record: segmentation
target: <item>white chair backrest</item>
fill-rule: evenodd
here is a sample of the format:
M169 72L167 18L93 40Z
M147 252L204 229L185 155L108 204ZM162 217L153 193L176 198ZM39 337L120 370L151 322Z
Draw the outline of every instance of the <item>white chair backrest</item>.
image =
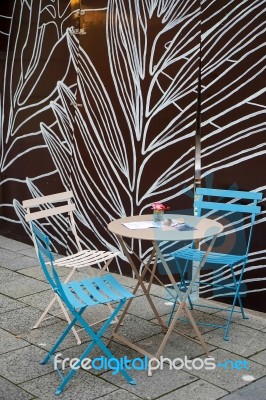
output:
M76 228L75 221L73 213L76 209L75 205L73 201L73 191L68 191L51 195L33 198L34 199L24 200L22 204L26 211L25 220L28 222L35 221L40 219L62 214L67 213L69 216L70 227L75 238L76 243L79 250L81 251L82 249ZM61 203L61 205L57 205L57 203ZM40 211L41 206L43 206L41 210ZM67 203L63 205L62 203ZM39 210L36 210L37 207Z

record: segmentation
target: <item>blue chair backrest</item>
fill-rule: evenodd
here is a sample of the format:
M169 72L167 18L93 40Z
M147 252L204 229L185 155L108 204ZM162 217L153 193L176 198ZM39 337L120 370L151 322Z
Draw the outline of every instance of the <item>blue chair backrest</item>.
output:
M42 269L47 280L51 286L54 292L58 294L65 302L67 302L62 285L54 265L54 257L50 249L50 239L37 227L35 223L31 222L32 229L34 242L36 243L37 248L38 252L38 256ZM52 272L51 274L46 264L48 261L51 266Z
M256 204L262 199L262 193L230 190L215 189L203 188L196 188L195 198L194 203L194 208L198 216L202 216L202 209L211 210L215 212L222 211L232 213L241 213L250 215L250 227L246 251L248 251L250 244L253 226L254 224L256 215L260 213L261 207Z

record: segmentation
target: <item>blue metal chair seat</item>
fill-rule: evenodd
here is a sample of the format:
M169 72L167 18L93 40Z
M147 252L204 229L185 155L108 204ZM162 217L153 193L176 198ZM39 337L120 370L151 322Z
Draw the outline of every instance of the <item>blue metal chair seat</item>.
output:
M235 265L244 261L247 257L247 255L239 255L227 254L211 252L206 259L206 263L218 264L231 265ZM200 262L205 254L205 252L197 249L187 248L183 248L185 249L180 249L180 250L173 253L174 257L176 257L182 259L188 259L193 260L197 262Z
M105 275L102 277L98 277L90 279L85 279L81 281L72 281L66 284L62 284L62 289L70 304L75 308L81 308L87 306L95 306L101 304L108 304L108 303L120 301L126 298L128 299L134 296L129 292L111 275Z
M75 363L76 369L71 369L64 377L61 370L54 366L57 371L62 381L54 394L59 395L77 370L82 365L82 361L91 353L96 344L109 359L114 358L114 356L101 339L102 336L114 320L126 301L135 296L124 287L110 274L79 281L72 281L65 283L61 282L55 267L53 254L50 250L50 239L32 223L32 228L33 236L38 252L39 261L43 271L54 292L66 306L73 318L69 324L60 336L49 352L41 362L41 364L45 364L49 361L54 364L54 355L59 346L69 333L76 323L80 323L89 336L90 342L79 358L78 362ZM113 306L113 312L105 321L97 334L82 316L83 312L90 307L105 304L107 305L111 303ZM124 368L120 364L119 371L129 383L134 384L136 383L130 376ZM52 272L49 272L48 265L52 267Z

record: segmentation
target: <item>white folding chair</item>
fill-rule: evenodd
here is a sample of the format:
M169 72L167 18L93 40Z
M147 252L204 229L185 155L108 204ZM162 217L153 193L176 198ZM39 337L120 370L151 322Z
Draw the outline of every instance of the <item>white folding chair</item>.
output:
M72 191L69 191L51 195L39 197L23 201L23 206L26 211L25 220L31 224L31 221L36 221L41 219L45 221L49 221L50 226L52 225L54 229L62 229L63 216L67 214L69 222L69 227L73 234L74 242L78 250L77 252L68 256L57 259L54 263L55 267L67 267L70 271L65 280L65 283L69 281L77 269L88 267L91 275L95 275L95 271L92 267L94 264L101 268L101 272L105 272L113 258L119 254L118 252L105 251L82 249L79 237L78 236L74 217L75 205L73 201L73 195ZM46 317L51 308L57 300L68 323L72 322L63 303L58 295L55 295L41 315L32 329L38 328L42 321L52 317L50 316ZM81 342L78 332L73 326L72 331L77 341L79 345ZM38 256L38 250L32 234L32 236L36 252ZM112 306L108 303L107 305L110 311L113 312ZM91 324L91 326L106 320L104 319ZM43 224L43 228L45 228L45 224Z

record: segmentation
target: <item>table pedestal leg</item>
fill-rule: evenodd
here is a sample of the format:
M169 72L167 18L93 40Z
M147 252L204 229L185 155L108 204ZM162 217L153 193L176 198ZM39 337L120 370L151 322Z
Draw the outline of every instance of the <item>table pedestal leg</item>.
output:
M167 331L167 326L163 322L150 296L149 291L149 287L147 290L143 281L145 275L149 268L149 266L157 251L153 248L152 252L150 256L146 265L145 265L141 275L139 273L135 265L123 240L121 236L117 236L123 250L123 251L127 258L131 266L131 267L134 272L138 282L133 291L135 295L140 285L151 307L158 322L164 331ZM122 336L118 335L117 332L124 319L133 298L131 298L127 303L110 338L107 345L108 346L110 345L114 337L118 338L126 344L130 343L125 339L122 340Z

